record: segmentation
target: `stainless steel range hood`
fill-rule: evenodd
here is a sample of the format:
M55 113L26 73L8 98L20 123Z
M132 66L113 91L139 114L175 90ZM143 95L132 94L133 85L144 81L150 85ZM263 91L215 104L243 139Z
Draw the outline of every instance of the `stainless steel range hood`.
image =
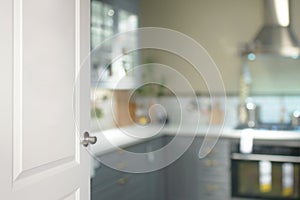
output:
M290 0L264 0L264 24L262 28L258 33L252 42L248 43L242 53L244 55L252 55L252 58L256 56L253 55L274 55L294 58L298 58L300 55L300 48L299 43L296 38L291 29Z

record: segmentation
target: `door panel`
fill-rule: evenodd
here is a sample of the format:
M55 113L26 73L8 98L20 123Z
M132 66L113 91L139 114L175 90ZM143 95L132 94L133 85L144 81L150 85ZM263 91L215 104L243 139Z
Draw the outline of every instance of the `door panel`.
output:
M77 46L75 46L75 26L75 0L60 1L58 0L46 1L26 0L23 4L22 18L23 22L16 36L23 38L17 46L21 47L20 52L22 54L16 62L23 64L14 66L14 70L18 75L19 80L22 84L18 90L19 94L17 94L16 103L21 105L14 116L24 123L19 133L16 133L15 139L19 142L21 136L23 138L22 145L22 162L23 170L28 170L55 162L64 160L68 162L75 159L75 126L73 118L71 100L75 78L75 54ZM32 143L33 137L37 142ZM36 122L39 122L39 126L36 126Z
M85 200L89 199L89 156L85 149L80 145L79 133L88 130L89 112L89 69L80 70L80 65L88 55L89 49L89 0L83 0L13 0L6 0L1 2L0 9L1 18L6 18L5 22L0 20L1 31L0 36L4 48L0 49L3 72L0 78L1 91L5 97L1 99L1 105L6 104L6 108L0 116L5 125L1 133L1 138L5 140L5 144L1 140L1 158L4 158L0 173L1 198L12 200L22 199L26 200L53 199L80 199ZM80 83L76 80L80 73Z

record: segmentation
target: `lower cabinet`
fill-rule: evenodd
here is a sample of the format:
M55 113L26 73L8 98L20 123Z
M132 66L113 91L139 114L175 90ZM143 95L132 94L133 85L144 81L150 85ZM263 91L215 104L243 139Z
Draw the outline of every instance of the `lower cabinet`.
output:
M196 137L192 144L180 158L164 169L152 172L139 174L122 172L118 170L113 169L102 164L96 171L95 177L91 179L91 200L198 200L202 199L209 200L227 200L231 199L230 190L230 141L221 138L208 156L202 159L198 159L198 153L202 143L203 137ZM126 148L126 150L136 152L149 152L160 148L173 139L172 137L164 136L150 141L145 142ZM117 151L103 155L116 162L120 169L125 169L128 163L124 160L122 151ZM150 164L155 159L164 159L164 157L173 152L172 149L158 158L149 158L145 157L144 164ZM178 142L173 148L181 148L177 145L185 145L186 136L179 139L184 142Z
M198 155L203 139L202 137L196 137L189 149L176 161L165 169L166 175L166 200L183 200L187 199L192 200L197 200L201 199L210 200L227 200L231 199L230 178L230 141L221 138L210 153L204 159L199 159Z
M112 200L116 199L127 200L150 199L147 197L148 189L146 184L145 184L147 179L145 174L134 175L130 174L120 174L122 175L116 177L116 179L114 179L112 183L108 184L104 184L100 186L99 185L97 186L92 183L92 187L91 198L93 200ZM98 177L95 178L98 179Z
M108 161L115 162L114 165L121 170L113 169L103 164L97 169L95 175L91 180L91 200L165 200L165 188L164 169L152 172L146 173L126 173L121 171L124 170L132 163L128 163L128 161L124 156L124 151L117 151L104 155L102 159ZM145 142L126 148L126 150L131 152L142 153L161 148L164 144L164 138L158 138L153 140ZM151 164L152 159L161 159L159 158L150 158L146 157L140 165L147 164Z

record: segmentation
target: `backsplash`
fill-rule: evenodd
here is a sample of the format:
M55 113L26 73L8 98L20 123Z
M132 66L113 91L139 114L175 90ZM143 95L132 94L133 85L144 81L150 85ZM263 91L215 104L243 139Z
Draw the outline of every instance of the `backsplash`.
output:
M225 122L225 126L235 126L237 121L237 112L238 98L234 97L228 97L226 101L226 107L223 101L222 103L223 98L215 98L211 100L209 97L202 96L194 97L182 96L184 97L173 98L175 97L161 97L157 99L157 103L161 104L166 110L168 114L169 122L177 124L181 122L183 124L190 124L199 122L199 125L208 125L210 121L215 124L221 124L221 119L226 113ZM215 117L211 119L211 113L213 112L215 113ZM211 105L216 105L213 111ZM226 108L227 112L225 112L225 106Z
M255 103L261 107L261 113L260 111L262 123L263 122L275 122L273 123L280 122L281 119L282 120L286 123L290 122L292 112L295 110L299 110L300 108L300 96L282 96L280 97L272 96L270 97L257 97L253 98Z
M222 98L214 98L210 104L210 98L205 96L199 96L197 98L199 109L191 109L195 103L195 98L191 97L179 97L181 103L182 111L182 123L193 123L198 121L192 117L199 111L200 120L200 124L204 125L209 123L210 113L213 112L210 105L214 104L218 104L220 109L225 116L225 126L229 127L233 127L237 126L238 122L238 111L239 98L236 96L228 96L226 99L226 105L222 102ZM260 107L260 118L262 122L267 123L277 123L281 122L288 123L290 122L292 112L295 110L300 109L300 96L256 96L251 99L254 103ZM166 109L171 122L177 123L180 121L180 117L176 108L176 98L162 97L159 101Z
M224 105L224 99L216 97L211 99L209 96L199 96L195 97L191 96L181 96L177 97L171 96L165 96L163 97L140 97L136 100L140 105L141 101L145 108L147 108L157 104L163 107L163 112L166 112L168 117L168 122L171 124L177 124L181 122L183 124L194 124L199 122L199 125L208 125L211 121L211 124L221 124L224 115L225 117L225 121L224 125L227 127L236 127L238 124L238 112L239 96L228 96L226 99L226 105ZM281 122L288 123L290 122L292 112L297 109L300 110L300 96L255 96L250 100L260 107L260 118L263 123L277 123ZM111 112L112 108L109 102L111 101L111 95L105 93L106 98L102 99L101 103L100 102L103 111L103 115L100 120L102 125L102 129L114 128L116 126ZM153 123L159 123L159 119L155 121L156 113L162 114L162 112L156 109L162 109L158 106L153 109L147 110L153 118L155 122ZM94 119L91 125L91 131L96 131L100 129L99 126ZM214 118L211 118L211 113L213 113ZM213 110L211 105L215 105ZM136 115L139 113L136 109Z

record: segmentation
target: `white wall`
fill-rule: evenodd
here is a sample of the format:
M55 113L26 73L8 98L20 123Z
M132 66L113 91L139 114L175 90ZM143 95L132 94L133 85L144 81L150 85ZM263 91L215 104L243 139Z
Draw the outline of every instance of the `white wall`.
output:
M242 44L251 40L259 29L263 21L262 4L262 0L141 0L141 26L149 26L170 28L181 32L193 38L205 47L218 66L223 78L227 92L237 92L239 87L239 77L242 61L239 55L238 47ZM192 68L188 63L173 55L164 53L156 53L149 54L154 61L170 65L188 77L195 89L200 92L206 91L205 84L200 80L199 76L195 76ZM294 0L292 6L293 28L300 40L300 1ZM184 89L169 76L168 81L178 85L178 91L184 94ZM266 73L272 74L272 71Z

